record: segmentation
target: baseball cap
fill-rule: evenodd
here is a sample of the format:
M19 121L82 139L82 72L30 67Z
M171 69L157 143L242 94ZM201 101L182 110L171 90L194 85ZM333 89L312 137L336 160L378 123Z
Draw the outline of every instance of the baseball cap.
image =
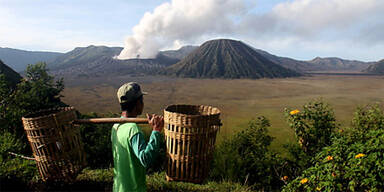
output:
M119 103L124 103L133 101L139 98L140 96L148 94L146 92L142 92L139 84L135 82L128 82L130 83L126 83L119 88L117 92L117 97L119 101Z

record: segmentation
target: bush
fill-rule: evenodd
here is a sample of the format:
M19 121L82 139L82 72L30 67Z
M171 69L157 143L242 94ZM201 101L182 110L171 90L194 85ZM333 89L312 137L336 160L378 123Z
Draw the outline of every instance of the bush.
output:
M111 132L112 124L83 124L79 126L82 139L84 146L84 150L86 155L86 159L89 167L94 168L108 168L113 166L113 161L111 143ZM83 119L94 118L109 117L113 117L113 114L101 115L94 113L85 114L79 115L79 118Z
M295 178L301 174L303 170L311 166L311 160L322 148L331 144L331 138L338 126L332 108L321 100L316 100L304 105L302 111L297 109L293 110L285 109L285 116L290 127L294 130L297 143L290 143L283 146L288 150L289 156L285 160L284 172L287 179L283 179L287 183L291 178Z
M22 151L24 147L25 144L22 143L21 140L17 139L15 135L7 131L2 131L0 135L0 158L4 160L6 160L11 156L7 153L9 152L13 152L18 153Z
M235 135L234 138L223 141L217 148L214 155L213 165L211 173L211 177L217 180L224 180L244 183L250 185L255 189L264 190L278 189L283 183L275 172L280 162L278 155L268 150L273 138L266 133L268 133L267 129L270 125L268 120L262 116L249 123L249 127Z
M285 187L283 191L339 191L379 191L384 188L384 130L374 130L368 132L366 136L366 140L362 140L354 142L343 137L334 139L332 146L326 147L320 153L316 155L313 166L305 170L302 175L291 182Z
M368 105L364 107L358 107L355 113L354 112L354 117L352 121L352 128L350 136L361 137L362 137L370 130L376 130L380 129L384 127L384 114L382 110L380 109L379 104L374 104L376 105Z
M38 63L34 65L29 65L26 71L26 78L24 79L15 86L10 86L10 82L0 75L0 124L0 174L2 190L24 190L32 178L37 178L37 170L35 162L30 160L26 160L10 156L7 152L14 152L24 154L30 151L22 124L21 118L27 114L38 110L66 105L60 101L60 93L64 88L62 80L55 81L53 77L48 75L45 63Z
M5 131L0 135L0 170L1 190L24 190L27 186L30 181L37 176L37 170L36 165L34 161L21 159L10 155L8 152L15 152L17 153L23 151L24 145L20 140L15 137L15 135Z
M338 127L333 111L329 105L320 100L317 100L304 105L302 111L297 110L291 110L285 109L285 115L290 127L294 129L297 140L299 144L302 149L307 155L312 156L322 149L321 148L332 144L330 139L332 134Z
M368 106L364 108L359 108L355 114L353 122L354 127L346 134L335 135L332 140L332 145L328 147L323 148L321 152L316 155L314 159L311 167L303 171L302 175L292 181L285 187L283 191L373 191L381 191L384 187L384 126L379 120L384 114L377 106ZM368 113L362 112L367 110Z

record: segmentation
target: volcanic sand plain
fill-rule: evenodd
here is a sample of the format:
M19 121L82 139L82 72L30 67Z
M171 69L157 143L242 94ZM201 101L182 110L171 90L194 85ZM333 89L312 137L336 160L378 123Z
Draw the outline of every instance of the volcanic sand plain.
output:
M124 82L135 81L141 84L142 90L149 93L144 98L145 105L143 114L148 113L162 114L167 105L178 104L209 105L218 107L221 111L221 117L223 124L218 136L218 142L247 127L250 120L262 115L270 120L271 126L268 131L275 139L272 144L271 148L282 153L282 144L294 141L294 135L293 130L289 128L284 117L284 108L302 110L302 106L312 100L320 98L331 105L334 110L336 118L342 127L348 127L357 107L380 102L382 107L384 103L384 76L352 76L316 75L296 78L266 79L234 79L230 80L222 79L190 79L153 76L139 76L99 77L75 79L66 79L63 101L83 113L93 112L100 113L119 113L120 108L117 102L116 91Z

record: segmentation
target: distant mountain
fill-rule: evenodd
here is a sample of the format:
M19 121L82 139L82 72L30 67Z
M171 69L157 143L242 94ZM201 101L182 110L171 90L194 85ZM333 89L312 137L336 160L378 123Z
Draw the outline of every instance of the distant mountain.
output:
M367 68L370 65L376 63L374 62L365 62L353 60L347 60L334 57L330 57L324 58L317 57L312 60L307 62L311 64L311 70L309 71L352 71L357 72Z
M22 78L20 75L11 68L5 64L0 60L0 74L3 74L5 76L5 80L9 82L11 86L15 86L18 82L19 83Z
M362 71L364 72L379 74L384 74L384 59L380 61L379 61L376 63L371 65L367 68Z
M253 49L257 52L271 61L284 67L290 69L300 72L303 72L310 71L315 68L312 64L305 61L301 61L285 57L282 57L271 54L263 50L259 49Z
M329 57L323 58L317 57L312 60L308 61L302 61L280 56L273 55L265 51L259 49L255 49L256 51L264 56L270 60L284 67L298 71L303 72L326 71L344 71L357 72L362 70L366 68L370 65L376 62L365 62L353 60L347 60L335 57Z
M177 76L181 77L202 78L264 78L287 77L300 76L300 73L294 71L283 67L269 60L249 46L239 41L227 39L215 40L207 41L179 62L166 68L162 73L169 75Z
M155 59L132 59L122 60L114 59L114 57L120 53L123 48L121 47L94 46L92 45L87 47L79 47L58 57L48 65L51 69L51 73L55 75L71 77L84 76L116 75L136 74L154 74L158 71L168 66L177 63L180 59L177 58L183 57L190 52L193 46L183 47L178 50L161 51Z
M62 53L54 52L30 51L27 51L23 50L8 48L1 48L0 46L0 59L4 62L6 63L16 71L20 72L24 70L26 70L26 66L29 64L34 64L38 62L45 62L49 63L57 57L63 54Z
M193 51L199 47L197 46L188 45L188 46L181 47L180 49L176 50L170 50L162 51L159 53L167 57L171 58L175 58L180 60L182 59Z
M123 48L121 47L116 47L98 46L90 45L92 46L84 47L78 47L73 50L66 53L58 57L54 60L49 63L50 68L55 70L69 68L69 67L82 65L94 62L104 57L109 57L111 58L117 55L121 52Z

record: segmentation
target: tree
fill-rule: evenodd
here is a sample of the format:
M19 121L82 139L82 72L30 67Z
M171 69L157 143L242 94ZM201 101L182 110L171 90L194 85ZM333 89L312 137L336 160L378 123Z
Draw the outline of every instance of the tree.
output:
M33 112L44 109L57 107L66 106L61 100L60 92L64 89L63 78L55 81L54 77L48 74L45 63L38 63L34 65L28 65L26 72L26 78L24 79L13 88L9 86L9 82L6 81L5 78L0 76L0 94L1 98L0 115L0 119L1 125L0 130L1 132L6 131L16 135L16 137L24 137L24 130L22 124L21 118L26 115Z

